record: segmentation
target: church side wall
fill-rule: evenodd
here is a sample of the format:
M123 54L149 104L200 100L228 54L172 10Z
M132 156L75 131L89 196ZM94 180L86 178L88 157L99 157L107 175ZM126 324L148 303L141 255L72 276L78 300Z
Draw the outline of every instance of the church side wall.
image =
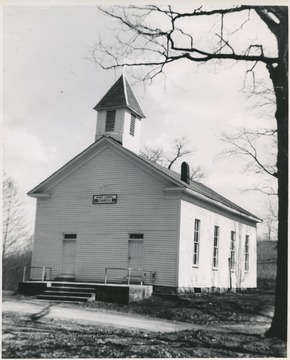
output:
M256 228L254 224L248 221L240 219L234 216L230 216L222 210L216 210L212 206L203 204L198 201L192 202L181 200L180 248L179 249L180 258L178 283L180 288L215 288L226 289L230 288L230 280L232 283L232 288L249 288L256 287ZM199 257L199 262L198 266L193 266L194 223L196 218L200 220ZM218 264L217 269L213 269L213 253L214 231L215 226L219 226ZM235 264L234 271L229 271L229 266L231 231L236 232L235 251ZM249 271L245 273L245 236L249 234Z
M62 273L62 255L64 234L77 234L76 245L75 272L76 280L85 281L104 281L105 267L128 267L128 242L130 233L144 233L144 269L156 272L155 284L175 287L177 283L176 274L177 263L176 258L178 235L179 200L175 199L166 199L162 189L169 185L143 170L139 166L118 154L110 148L106 148L100 153L48 191L51 195L50 200L38 199L33 266L47 266L52 267L52 278ZM103 194L114 194L118 196L116 204L92 204L93 195Z

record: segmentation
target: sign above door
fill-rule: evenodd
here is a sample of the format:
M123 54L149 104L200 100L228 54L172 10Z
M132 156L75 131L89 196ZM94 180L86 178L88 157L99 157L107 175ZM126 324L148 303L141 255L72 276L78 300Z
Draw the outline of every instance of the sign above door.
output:
M100 195L93 195L93 204L116 204L117 202L117 195L115 194L102 194Z

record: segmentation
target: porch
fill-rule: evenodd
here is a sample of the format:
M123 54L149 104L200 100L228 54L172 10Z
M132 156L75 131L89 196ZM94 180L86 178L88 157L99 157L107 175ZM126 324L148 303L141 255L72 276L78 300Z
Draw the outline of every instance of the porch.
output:
M41 300L46 300L62 302L71 301L77 302L98 300L99 301L111 302L123 304L128 304L135 301L139 301L144 299L150 297L153 291L153 284L155 275L152 271L128 268L105 268L104 281L89 282L74 280L73 276L62 277L61 275L51 280L51 268L45 267L25 267L24 269L22 282L19 283L19 288L18 292L23 295L30 296L35 296Z

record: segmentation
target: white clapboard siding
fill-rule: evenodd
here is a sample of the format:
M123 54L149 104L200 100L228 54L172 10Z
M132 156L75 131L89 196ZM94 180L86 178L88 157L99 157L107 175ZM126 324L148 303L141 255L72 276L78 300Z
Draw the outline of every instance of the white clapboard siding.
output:
M180 240L179 255L180 259L179 266L178 287L208 287L229 288L230 284L230 274L228 262L230 255L230 245L231 231L236 231L236 264L235 271L231 272L232 283L232 287L256 287L256 229L254 224L236 216L231 216L223 211L214 209L213 207L207 206L196 201L195 203L181 200ZM194 222L195 218L200 220L200 233L199 266L193 267L193 248ZM219 241L218 268L213 270L213 252L214 230L215 225L220 228ZM249 234L250 244L249 259L250 261L249 272L244 272L244 256L245 236Z
M51 194L50 200L38 200L34 251L33 258L33 266L50 266L53 270L53 278L62 272L62 255L63 233L77 233L76 250L75 274L77 280L93 281L104 280L105 267L128 267L128 247L129 233L144 233L144 269L156 271L156 285L176 286L176 258L177 254L179 201L175 199L165 199L163 188L170 186L169 181L158 179L108 147L87 162L81 167L47 191ZM93 195L102 194L118 194L117 204L92 205L92 199Z

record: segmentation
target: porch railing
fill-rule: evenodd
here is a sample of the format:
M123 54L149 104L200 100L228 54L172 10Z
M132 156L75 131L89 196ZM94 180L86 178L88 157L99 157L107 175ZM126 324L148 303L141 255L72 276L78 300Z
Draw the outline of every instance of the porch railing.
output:
M146 270L130 268L120 268L110 267L105 269L105 279L104 281L105 285L108 284L108 273L113 271L114 273L119 272L117 278L119 278L119 282L123 281L121 280L126 280L126 284L130 285L132 280L140 279L140 285L142 285L145 283L149 285L153 284L156 273L156 272L150 270ZM125 272L122 277L121 275L120 277L120 271ZM116 274L115 276L115 282L116 280ZM125 279L124 277L125 274Z
M51 274L52 268L50 267L34 267L24 266L23 273L23 282L30 281L42 281L42 282L51 280ZM40 271L37 270L36 272L38 276L32 276L31 273L33 269L40 269Z

